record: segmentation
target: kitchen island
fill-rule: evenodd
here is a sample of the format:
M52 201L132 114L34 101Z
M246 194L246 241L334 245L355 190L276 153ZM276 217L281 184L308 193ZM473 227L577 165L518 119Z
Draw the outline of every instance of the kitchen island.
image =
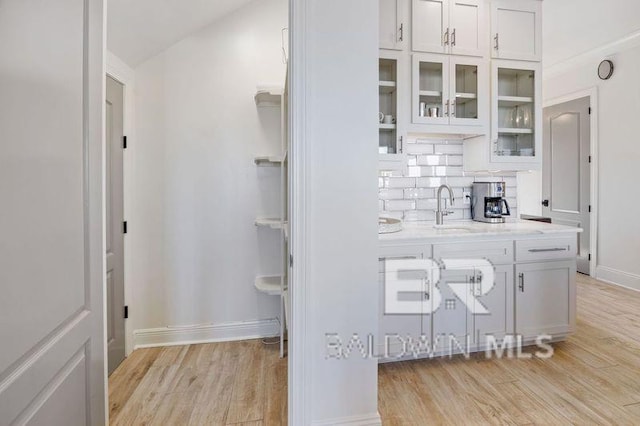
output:
M523 346L563 340L575 330L576 304L576 257L578 228L528 221L519 221L500 224L490 224L468 221L452 221L442 226L435 226L431 223L405 223L402 231L389 234L381 234L379 238L379 328L377 352L382 362L493 350L496 355L507 349Z

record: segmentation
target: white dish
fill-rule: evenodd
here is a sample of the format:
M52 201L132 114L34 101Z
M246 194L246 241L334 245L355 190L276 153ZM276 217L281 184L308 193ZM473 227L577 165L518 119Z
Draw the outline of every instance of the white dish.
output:
M385 217L379 217L378 225L379 227L379 234L383 234L392 233L398 232L402 230L402 221L398 219Z

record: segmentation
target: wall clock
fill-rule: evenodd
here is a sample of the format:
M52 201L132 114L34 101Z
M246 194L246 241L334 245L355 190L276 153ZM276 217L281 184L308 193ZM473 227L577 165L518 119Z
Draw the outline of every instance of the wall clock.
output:
M604 60L599 64L598 69L598 75L601 80L606 80L610 79L613 74L614 70L614 65L612 61L610 60Z

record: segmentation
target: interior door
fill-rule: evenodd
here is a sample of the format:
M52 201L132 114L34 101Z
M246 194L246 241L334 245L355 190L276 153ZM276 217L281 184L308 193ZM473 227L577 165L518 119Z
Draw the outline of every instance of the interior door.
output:
M412 5L412 50L421 52L444 53L448 51L450 42L449 23L449 0L413 0Z
M485 47L484 40L486 33L484 30L483 4L481 0L451 0L450 15L450 37L451 53L457 55L484 56L483 48Z
M0 423L4 425L101 425L106 421L105 400L104 266L103 211L103 171L104 67L103 0L63 0L59 1L3 0L0 4L0 233L0 280L2 287L0 302Z
M110 375L125 357L124 288L124 239L123 224L124 220L123 185L123 112L124 88L122 84L107 75L106 84L106 93L105 116L106 138L105 156L106 162L105 206L106 218L106 274L107 320L108 370Z
M544 216L551 217L553 223L583 228L583 232L578 234L578 271L584 274L590 274L590 133L590 99L587 97L545 108L543 130L544 137L543 158L543 204L542 211Z

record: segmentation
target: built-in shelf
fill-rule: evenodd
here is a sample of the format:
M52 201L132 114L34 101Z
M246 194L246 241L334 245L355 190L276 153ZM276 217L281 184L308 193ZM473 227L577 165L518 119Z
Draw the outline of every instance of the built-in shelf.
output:
M477 100L477 94L473 93L456 93L456 103L460 105L463 105L467 103L467 102L471 102Z
M521 105L532 104L534 101L533 97L506 96L498 96L498 102L500 107L516 107Z
M442 92L438 91L425 90L421 90L420 92L419 90L419 96L423 97L442 98Z
M281 166L284 161L286 157L286 153L285 156L258 156L254 158L255 165L261 166L272 167L276 167Z
M282 95L283 91L282 88L265 88L263 89L259 89L254 97L256 105L260 107L273 106L280 106L282 101Z
M268 227L272 229L283 229L287 223L281 219L277 218L258 218L254 221L256 226L264 227Z
M396 124L386 124L380 123L379 125L379 129L382 130L395 130L396 128Z
M533 134L533 129L521 128L499 128L497 133L508 134Z
M395 81L379 81L379 93L382 94L388 94L393 93L396 89L397 85Z
M255 288L259 291L268 295L277 296L282 294L281 283L282 277L279 275L272 276L260 276L256 277L254 284Z

